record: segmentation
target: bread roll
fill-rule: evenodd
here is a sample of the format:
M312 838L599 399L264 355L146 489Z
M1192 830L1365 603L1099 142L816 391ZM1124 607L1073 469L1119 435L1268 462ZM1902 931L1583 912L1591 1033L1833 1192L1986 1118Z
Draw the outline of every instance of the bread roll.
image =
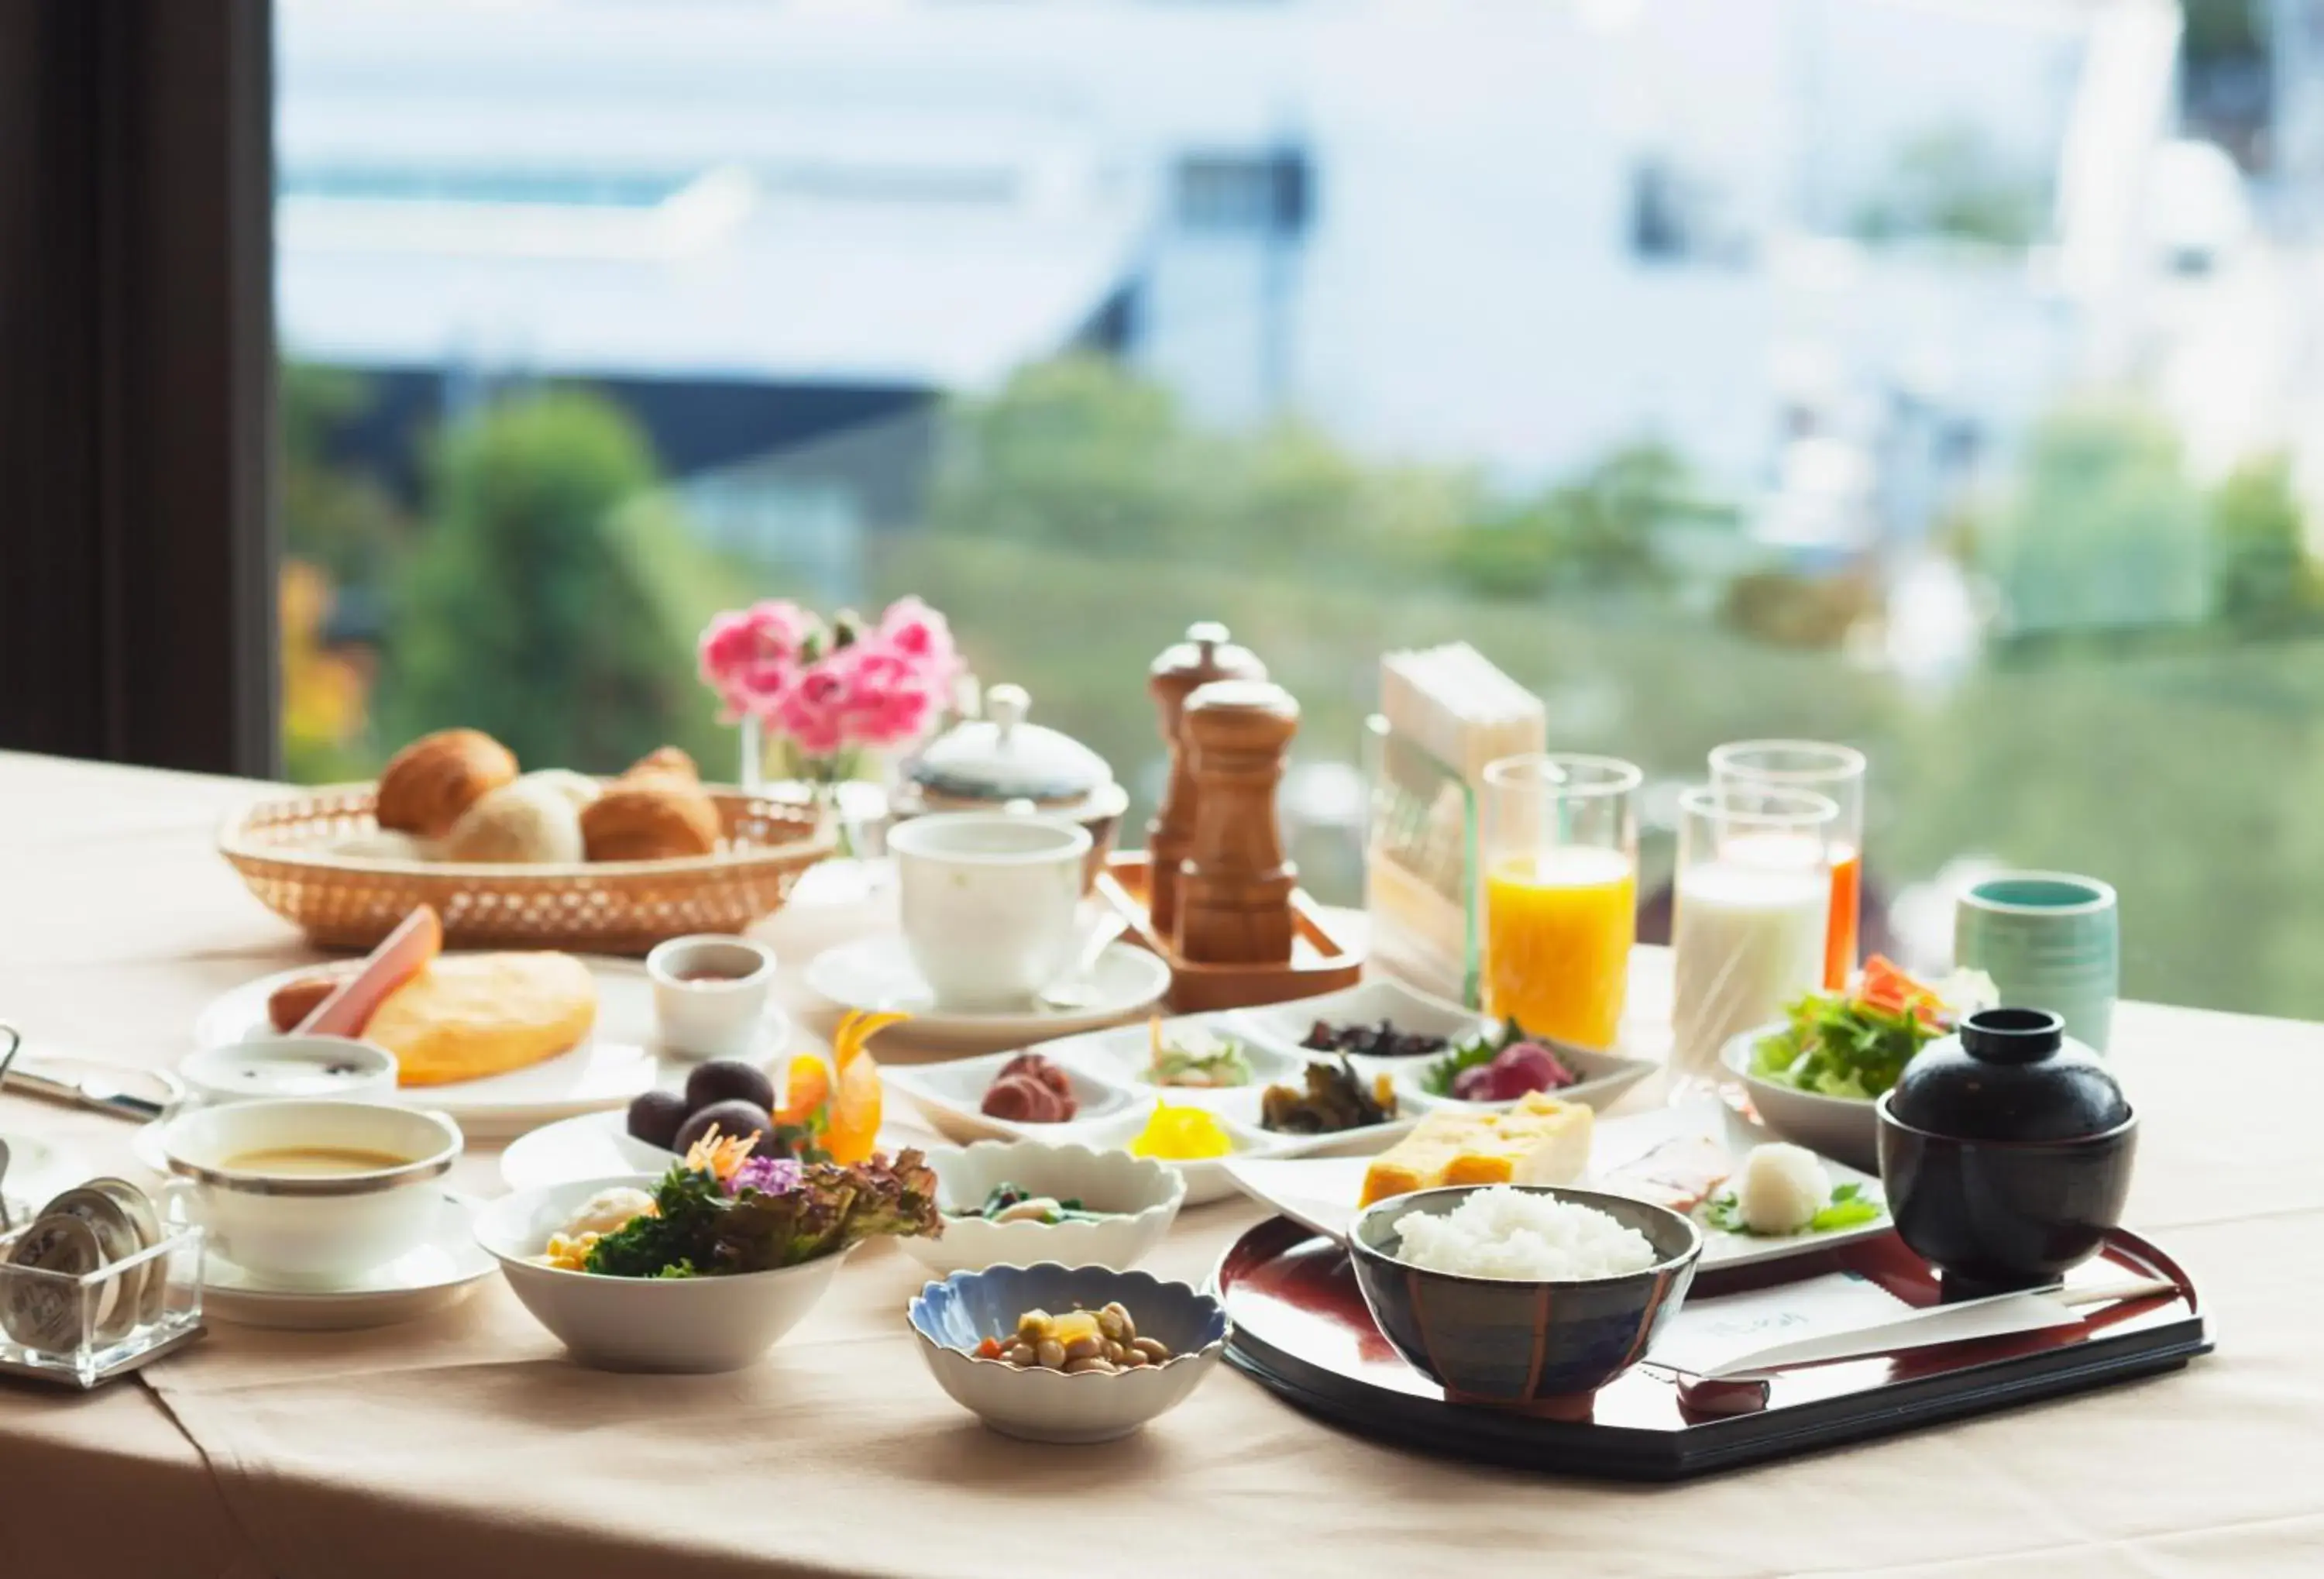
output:
M477 800L455 826L444 842L441 856L450 862L578 863L586 854L579 814L566 793L554 785L521 780L497 789Z
M601 785L594 777L567 769L551 768L524 772L516 782L520 785L536 785L552 789L569 801L576 812L593 802L601 794Z
M698 785L665 774L650 774L617 781L579 816L587 859L593 862L648 860L709 854L715 849L722 828L717 806Z
M665 775L696 783L701 781L697 766L688 753L678 747L664 745L634 762L621 776L626 780L659 775Z
M517 761L506 748L488 735L472 729L452 729L426 735L408 745L392 758L380 778L375 799L375 817L382 828L410 834L423 839L441 838L484 795L518 777Z

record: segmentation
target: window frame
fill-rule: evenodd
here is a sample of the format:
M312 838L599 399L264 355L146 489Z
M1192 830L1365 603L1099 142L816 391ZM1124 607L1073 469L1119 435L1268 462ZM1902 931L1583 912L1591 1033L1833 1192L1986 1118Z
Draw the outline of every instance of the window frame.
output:
M163 767L271 777L278 762L271 0L0 0L0 746Z

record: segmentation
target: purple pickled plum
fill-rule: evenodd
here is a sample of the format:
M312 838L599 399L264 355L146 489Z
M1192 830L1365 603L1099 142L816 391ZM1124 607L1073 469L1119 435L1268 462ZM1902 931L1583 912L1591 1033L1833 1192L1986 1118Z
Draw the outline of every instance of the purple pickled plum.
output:
M1461 1070L1452 1077L1452 1094L1458 1100L1480 1103L1499 1100L1495 1093L1493 1073L1489 1067L1480 1065Z
M1529 1092L1555 1090L1573 1083L1572 1075L1550 1050L1532 1042L1517 1042L1502 1050L1490 1064L1496 1086L1512 1097Z

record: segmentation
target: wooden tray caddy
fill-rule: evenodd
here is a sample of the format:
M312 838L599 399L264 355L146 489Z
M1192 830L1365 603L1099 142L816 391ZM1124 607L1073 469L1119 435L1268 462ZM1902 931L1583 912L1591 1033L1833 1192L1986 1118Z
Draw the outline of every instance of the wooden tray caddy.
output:
M1361 948L1329 929L1322 908L1300 889L1291 894L1291 912L1295 932L1290 961L1250 965L1205 964L1184 960L1155 929L1148 905L1152 864L1147 851L1115 852L1096 883L1095 894L1129 920L1128 938L1162 957L1172 968L1172 984L1165 1002L1175 1013L1194 1013L1298 999L1332 992L1357 983L1363 970Z

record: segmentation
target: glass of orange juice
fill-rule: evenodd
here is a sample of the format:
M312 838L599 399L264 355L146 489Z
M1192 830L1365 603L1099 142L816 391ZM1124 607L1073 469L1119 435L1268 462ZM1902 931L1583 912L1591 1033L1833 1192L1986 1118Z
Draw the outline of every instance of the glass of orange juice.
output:
M1484 972L1489 1012L1517 1022L1526 1032L1601 1049L1614 1045L1624 1008L1629 956L1635 937L1638 767L1616 759L1574 754L1536 753L1499 759L1485 768L1480 806L1485 917Z
M1793 740L1757 740L1720 744L1709 753L1712 789L1748 786L1783 788L1821 795L1832 801L1839 810L1827 836L1831 890L1822 986L1831 991L1844 989L1857 967L1859 944L1864 798L1867 760L1862 753L1846 745Z

